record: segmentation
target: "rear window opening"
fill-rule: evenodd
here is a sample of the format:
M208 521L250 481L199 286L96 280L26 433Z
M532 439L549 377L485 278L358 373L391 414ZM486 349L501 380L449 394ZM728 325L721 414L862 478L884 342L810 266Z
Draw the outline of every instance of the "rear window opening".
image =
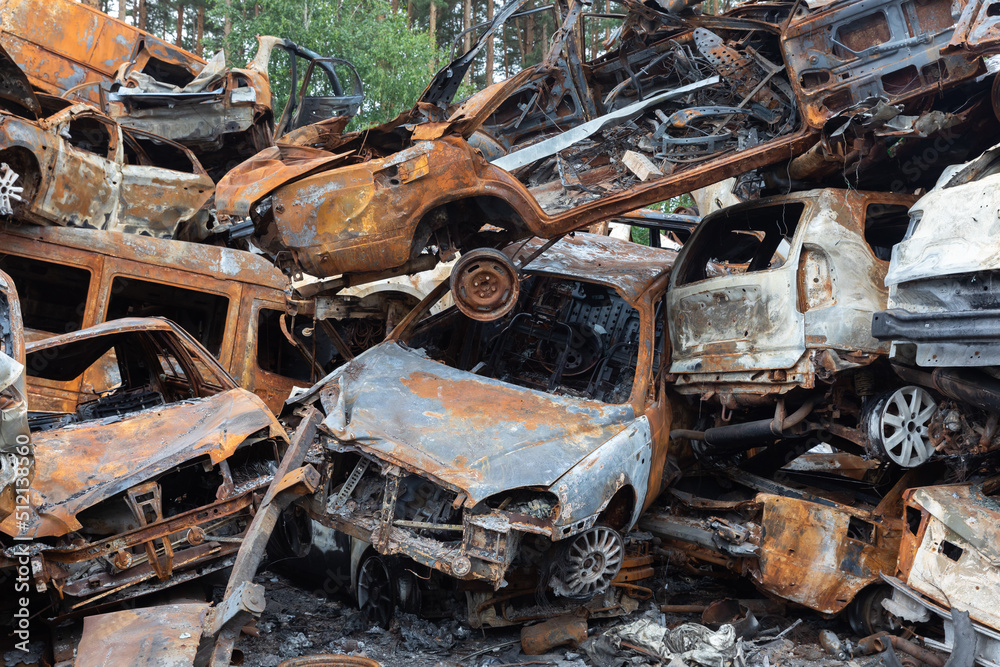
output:
M694 244L679 271L678 285L687 284L714 277L755 272L778 268L786 261L791 249L791 242L804 210L804 203L788 203L717 214L702 223L702 227L689 244Z
M175 322L188 332L216 357L220 354L224 337L229 301L225 296L206 292L119 276L113 279L111 290L111 295L105 320L111 320L126 317L165 317Z
M286 314L282 311L268 308L261 308L258 314L257 329L257 345L256 358L258 367L264 371L273 373L311 384L320 379L321 375L315 369L309 358L298 348L290 342L281 329L281 318ZM323 375L342 363L335 346L328 336L322 324L317 321L315 329L313 319L299 318L295 320L288 318L286 325L295 338L303 347L322 367Z
M172 64L154 57L150 57L141 72L148 75L159 82L169 84L183 88L193 81L195 77L192 73L182 66Z
M138 166L151 166L189 174L197 173L192 161L184 151L174 144L160 140L148 134L134 130L122 131L125 138L124 151L124 156L126 164Z

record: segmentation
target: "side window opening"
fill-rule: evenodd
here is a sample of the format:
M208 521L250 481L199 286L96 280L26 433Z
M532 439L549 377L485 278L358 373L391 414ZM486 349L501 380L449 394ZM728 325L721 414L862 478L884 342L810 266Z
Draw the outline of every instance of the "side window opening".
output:
M79 330L82 326L90 289L91 273L87 269L13 255L0 255L0 268L11 276L18 291L24 327L29 329L54 334L61 334Z
M111 137L109 128L105 123L92 117L84 116L74 118L65 126L61 135L74 147L106 158L110 156L111 142Z
M281 318L285 315L283 311L269 308L261 308L258 313L257 322L257 343L256 358L258 367L265 371L292 378L303 382L312 383L320 378L309 359L287 339L281 329ZM286 324L295 337L323 368L324 373L334 369L340 362L340 358L334 345L327 335L323 327L318 325L314 329L312 319L297 318L294 322L288 318Z
M171 143L160 141L144 133L133 131L124 131L125 140L124 153L126 164L137 166L154 166L183 173L197 173L191 160L185 152Z
M872 250L877 259L884 261L890 261L893 246L903 240L908 228L909 222L908 206L895 204L871 203L866 207L865 214L864 233L866 241Z
M216 357L220 355L224 336L230 298L222 295L185 288L118 276L112 280L111 295L108 305L106 319L110 320L126 317L167 317L184 329Z
M678 284L682 285L718 276L743 274L778 268L783 265L791 250L791 242L804 210L804 203L793 202L786 204L747 209L727 214L723 213L709 220L709 226L699 232L696 239L687 243L695 245L680 268Z

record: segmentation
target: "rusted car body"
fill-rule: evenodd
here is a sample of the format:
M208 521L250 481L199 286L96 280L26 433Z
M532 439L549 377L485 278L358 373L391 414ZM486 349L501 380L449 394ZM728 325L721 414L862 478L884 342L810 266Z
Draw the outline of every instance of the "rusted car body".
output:
M914 488L905 492L904 529L897 571L885 579L893 588L893 596L883 604L892 613L909 622L922 623L923 634L937 634L922 638L927 646L949 650L970 639L958 636L954 613L965 612L971 617L974 634L976 662L981 665L994 665L1000 663L1000 620L992 593L1000 583L1000 556L997 552L997 530L1000 508L991 490L989 496L978 483Z
M812 161L838 169L883 152L859 149L852 136L817 145L821 129L833 121L838 127L872 106L860 103L876 92L893 104L926 99L927 91L956 86L986 71L975 55L964 67L935 53L954 31L956 19L948 2L933 2L914 14L901 3L856 1L816 7L801 3L791 18L781 6L749 4L723 16L671 16L633 2L622 32L622 47L583 65L570 38L579 6L565 9L562 31L545 61L452 107L451 98L479 45L438 73L414 110L363 134L343 134L335 122L317 125L286 138L288 145L268 150L233 171L221 182L217 197L221 214L253 217L263 245L289 250L297 266L319 277L350 273L410 271L415 262L529 235L550 238L729 177L787 160L817 146ZM892 126L894 137L918 132L915 115ZM875 25L877 45L858 50L869 24ZM871 123L861 133L871 135L889 120L885 113ZM801 175L830 175L808 160ZM953 124L959 120L948 111L934 110ZM489 30L507 17L501 12Z
M28 344L25 362L32 385L52 392L95 366L112 369L91 397L60 413L29 413L36 466L26 518L6 515L0 523L0 564L6 577L24 555L30 558L34 591L51 593L58 615L126 599L171 586L229 566L289 443L285 431L256 395L239 388L205 349L175 324L163 319L129 318Z
M332 297L319 299L308 315L297 300L288 300L289 279L260 255L236 249L121 233L56 227L10 225L0 232L0 270L7 270L18 287L25 315L25 335L31 340L72 331L126 316L164 316L178 323L213 354L242 387L255 393L277 414L294 386L308 387L345 360L376 343L447 274L448 264L429 272L346 289ZM90 379L84 376L73 392L50 397L35 406L36 410L60 410L65 402L89 391ZM324 323L313 327L317 304ZM334 343L340 339L347 356Z
M862 637L891 627L891 621L880 603L892 594L881 579L882 574L895 572L901 537L902 484L894 487L880 499L855 482L846 482L826 454L826 470L796 477L793 468L785 469L773 479L737 470L717 473L725 482L721 485L710 474L692 475L667 492L672 496L669 511L658 509L643 516L638 525L661 539L672 563L694 574L708 568L724 568L748 578L764 594L831 616L845 612L855 632ZM822 478L827 491L803 482L810 479L814 482Z
M268 74L269 56L275 47L285 50L292 59L292 90L298 89L296 66L303 68L306 77L279 123L278 134L332 115L354 116L363 98L361 82L352 64L341 59L326 58L279 37L259 37L259 53L243 68L226 68L222 51L208 61L86 5L71 0L37 1L5 0L0 5L0 42L37 91L96 106L124 126L171 139L191 149L216 181L233 166L273 143L276 123ZM314 70L324 73L333 95L309 95L309 84ZM341 82L337 69L351 77L349 82ZM52 26L47 30L38 30L39 25Z
M24 117L0 109L0 158L5 184L22 188L18 193L0 192L0 213L42 225L60 225L145 234L158 237L201 239L208 235L209 212L206 207L215 185L195 156L183 146L138 130L126 130L98 110L86 104L76 104L44 117Z
M503 320L482 324L452 307L417 324L421 314L447 291L444 282L401 322L388 339L337 370L295 401L321 404L326 415L319 441L327 474L324 492L314 496L310 513L318 521L372 546L360 564L359 599L365 608L373 570L394 556L413 567L465 581L477 600L469 616L478 624L505 624L504 616L491 608L542 586L564 599L607 601L621 593L613 583L626 558L623 535L672 478L667 449L672 410L664 381L665 347L663 293L675 253L582 233L559 242L525 265L526 281L518 306ZM522 259L542 248L541 240L507 249ZM515 588L500 591L506 579Z
M101 105L101 90L109 90L119 67L126 63L133 63L133 67L159 78L170 76L194 77L205 64L204 60L157 37L110 16L88 5L70 0L23 1L19 0L3 0L0 4L0 42L26 74L33 87L45 93Z
M905 228L907 208L915 199L910 196L840 190L815 190L733 206L708 216L681 250L668 297L673 355L671 367L679 393L712 394L728 408L757 404L762 396L816 387L817 374L869 364L889 348L870 336L869 318L886 303L885 276L890 248Z
M258 53L242 68L226 68L223 51L216 54L195 77L163 78L146 73L141 63L127 63L119 69L111 92L107 95L109 115L126 127L136 128L179 142L193 151L217 181L232 167L273 143L275 137L307 124L334 116L350 117L356 114L363 99L362 82L352 64L341 59L323 57L288 40L269 36L258 36ZM290 71L292 95L280 117L275 118L268 69L272 52L276 48L285 51L291 59ZM321 73L332 95L309 95ZM298 68L304 69L301 86L298 81ZM350 79L342 83L338 69Z
M668 296L673 354L671 369L678 393L698 396L720 407L704 430L680 435L701 441L709 449L734 453L790 437L800 438L821 429L827 442L851 451L865 451L908 468L920 465L934 453L928 435L931 413L924 389L900 380L885 363L889 345L871 336L870 319L888 299L884 283L892 247L905 233L912 196L821 189L733 206L708 216L680 253ZM737 418L729 425L721 417L726 410L736 410Z

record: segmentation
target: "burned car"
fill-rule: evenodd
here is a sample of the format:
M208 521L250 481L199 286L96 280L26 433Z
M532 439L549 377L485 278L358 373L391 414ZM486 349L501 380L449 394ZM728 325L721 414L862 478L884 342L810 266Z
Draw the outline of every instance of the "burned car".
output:
M104 380L67 412L28 412L35 467L27 516L11 514L0 517L0 577L12 576L14 566L26 556L30 558L33 591L50 593L54 617L84 608L90 610L188 581L231 566L245 533L289 443L285 431L259 398L236 385L213 357L182 329L164 319L129 318L28 344L26 358L29 408L36 397L59 396L62 386L96 368Z
M126 63L153 76L178 75L195 76L205 63L203 59L160 38L103 12L90 5L72 0L45 0L41 1L1 0L0 5L0 41L29 79L34 88L43 93L100 106L105 92L109 90L119 67Z
M471 596L470 617L474 625L509 623L516 614L496 610L526 596L534 604L536 590L551 590L557 598L581 603L594 599L596 609L618 608L618 575L627 557L626 532L672 478L668 434L674 417L665 379L666 347L664 293L675 252L645 247L616 239L580 233L548 247L537 239L508 248L506 257L521 266L525 275L516 302L501 320L475 319L454 306L421 321L422 314L447 292L447 281L440 284L384 341L338 369L293 402L320 404L325 415L317 447L326 470L325 488L312 498L312 518L369 546L355 571L359 601L385 617L397 600L397 573L413 570L460 580ZM506 262L481 260L473 273L479 288L491 293Z
M4 103L0 111L0 214L36 224L80 227L145 234L165 238L205 238L210 214L206 206L214 192L214 183L192 153L183 146L140 130L127 130L93 107L85 104L55 104L46 99L44 104L31 90L22 72L14 67L7 54L0 50L0 64L8 84L0 96Z
M676 435L697 439L708 454L724 455L789 438L788 447L803 447L822 430L826 442L855 453L866 451L907 468L918 465L928 458L922 430L907 424L925 417L923 405L910 406L915 389L899 381L886 364L888 344L872 338L869 321L886 303L885 279L891 248L905 232L912 196L838 190L817 190L749 202L718 211L707 217L680 253L668 295L673 355L670 368L677 393L701 397L718 407L704 430ZM721 418L730 410L733 424Z
M885 283L888 288L888 308L873 315L871 324L873 336L892 345L890 358L897 374L913 386L912 395L921 407L921 427L929 452L957 456L970 471L982 466L992 467L1000 441L997 414L1000 409L1000 386L996 378L996 368L1000 363L1000 319L1000 292L993 283L1000 261L993 237L998 208L995 189L1000 180L998 169L999 148L995 147L969 163L953 167L943 174L938 185L913 205L905 238L895 245Z
M638 526L658 537L672 567L696 576L729 571L745 577L767 596L809 609L828 617L842 614L859 637L898 628L898 623L881 605L893 592L881 577L895 573L902 535L902 496L905 487L881 474L878 464L844 452L803 454L781 468L763 475L733 468L718 471L692 470L668 490L660 504L642 516ZM908 482L916 481L912 472Z
M885 574L884 579L892 587L893 597L883 603L886 609L905 621L919 624L922 643L932 648L950 650L962 647L972 648L978 664L991 665L1000 659L1000 622L992 593L1000 583L1000 563L996 551L998 522L1000 518L996 496L996 483L988 480L984 483L930 486L909 489L905 493L904 528L897 572Z
M217 198L220 213L254 220L260 245L275 254L287 251L295 266L314 275L399 273L482 246L501 247L510 240L532 235L551 238L726 178L810 153L797 178L846 173L854 179L862 157L866 173L881 170L871 159L888 154L863 142L884 129L895 147L894 160L914 149L901 136L928 136L967 119L955 111L973 105L994 121L985 80L954 98L936 97L937 91L972 82L987 71L981 59L949 43L960 20L977 24L976 2L959 9L942 0L909 11L910 3L895 0L876 4L860 1L791 5L751 2L720 16L674 15L630 1L617 48L589 62L581 63L575 33L581 7L560 5L561 27L544 61L453 105L458 85L487 38L521 5L509 2L484 29L484 40L436 74L415 108L387 124L350 134L335 120L304 128L230 172L220 183ZM854 117L865 117L857 137L843 129ZM840 129L821 143L819 131L831 123ZM936 122L920 124L927 113ZM879 43L868 45L874 30Z
M231 168L274 142L274 138L298 127L334 116L351 117L357 113L363 99L362 83L354 66L346 60L324 57L287 39L258 35L258 51L245 68L226 68L224 52L220 51L194 76L183 70L148 73L141 62L130 62L122 65L107 96L109 115L124 126L143 130L178 142L191 149L216 181ZM273 49L283 50L290 58L291 95L281 115L275 118L268 69ZM303 69L301 85L298 80L298 69ZM330 94L316 94L321 88Z

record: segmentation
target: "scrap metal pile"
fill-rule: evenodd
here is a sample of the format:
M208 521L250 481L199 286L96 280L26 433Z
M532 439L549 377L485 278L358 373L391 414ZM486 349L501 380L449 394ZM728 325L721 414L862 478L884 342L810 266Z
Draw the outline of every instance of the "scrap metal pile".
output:
M999 0L753 0L717 16L674 2L621 0L621 25L599 58L580 59L583 3L556 2L559 29L542 61L461 101L453 99L480 50L500 27L526 10L526 0L505 3L468 51L438 71L412 109L377 127L346 131L365 98L354 65L275 37L260 37L258 53L244 69L197 57L79 3L0 1L0 585L25 594L0 597L0 620L16 634L25 608L53 634L44 656L50 664L230 664L237 639L265 609L265 591L253 578L263 560L322 577L336 575L359 608L363 626L391 627L396 616L456 615L473 628L521 626L526 654L578 643L592 665L683 656L698 664L771 664L752 639L764 630L748 605L728 601L702 617L722 630L668 628L648 614L587 640L587 621L681 610L657 583L670 576L744 578L775 604L848 620L854 640L825 642L837 660L878 653L879 664L1000 665L998 521L1000 517L1000 294L995 234L1000 156ZM291 98L276 114L267 65L275 47L291 58ZM592 232L608 220L650 230L650 247ZM666 214L642 208L689 192L705 215ZM180 584L221 582L226 592L192 601ZM42 12L48 24L77 27L48 36L31 29Z

